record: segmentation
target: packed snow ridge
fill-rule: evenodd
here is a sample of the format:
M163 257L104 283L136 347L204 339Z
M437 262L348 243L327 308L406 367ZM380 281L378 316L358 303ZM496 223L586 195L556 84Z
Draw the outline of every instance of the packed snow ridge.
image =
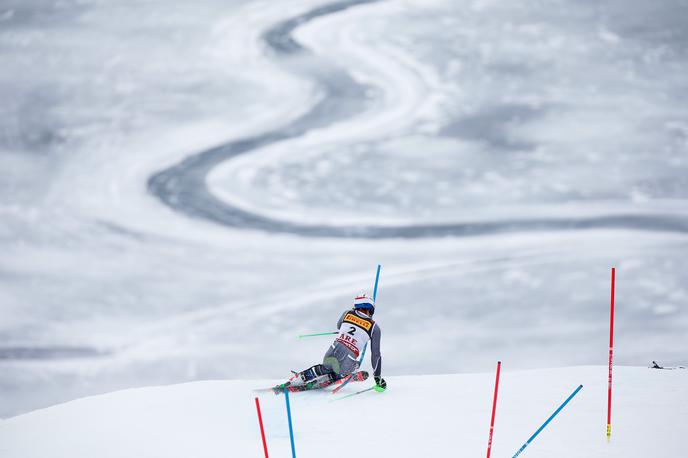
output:
M284 396L253 391L274 384L275 380L254 381L206 381L126 390L85 398L0 421L0 453L5 458L56 457L162 457L167 458L264 457L254 399L260 398L270 456L285 457L291 454ZM580 383L585 386L521 455L531 457L607 457L682 456L685 448L679 433L688 423L688 371L625 367L615 368L611 441L606 440L607 367L603 365L510 372L506 366L501 375L492 451L492 457L511 457ZM383 393L370 392L332 402L341 396L361 389L367 382L349 385L335 396L323 390L290 395L297 457L318 457L335 453L360 457L485 456L494 386L494 373L452 375L389 376L389 389Z

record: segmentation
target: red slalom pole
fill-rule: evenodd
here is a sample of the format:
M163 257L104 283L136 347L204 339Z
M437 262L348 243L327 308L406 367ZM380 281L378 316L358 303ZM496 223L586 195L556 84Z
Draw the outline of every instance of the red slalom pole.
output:
M607 429L606 431L607 439L610 440L611 434L611 420L612 386L613 349L614 313L615 291L615 268L612 266L611 275L611 296L610 319L610 334L609 351L608 374L608 394Z
M497 365L495 385L493 403L492 411L490 428L488 444L487 451L487 458L490 458L491 449L493 436L496 407L497 402L499 381L501 365L501 361L498 361Z
M260 429L262 440L265 456L265 458L269 458L268 455L268 451L265 434L260 407L259 400L256 396L255 401Z

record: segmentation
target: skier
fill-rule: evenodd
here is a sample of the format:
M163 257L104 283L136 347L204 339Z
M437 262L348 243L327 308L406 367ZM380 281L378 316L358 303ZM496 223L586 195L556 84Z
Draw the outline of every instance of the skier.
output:
M286 383L278 386L277 389L284 389L291 387L306 389L322 388L355 373L359 366L358 359L366 344L370 341L371 353L371 361L377 390L381 391L386 389L386 382L381 376L381 357L380 348L381 330L378 324L372 319L375 309L374 300L365 294L361 294L354 299L353 308L344 312L337 322L338 336L327 351L321 364L315 365L295 375ZM367 379L367 373L361 373L361 380Z

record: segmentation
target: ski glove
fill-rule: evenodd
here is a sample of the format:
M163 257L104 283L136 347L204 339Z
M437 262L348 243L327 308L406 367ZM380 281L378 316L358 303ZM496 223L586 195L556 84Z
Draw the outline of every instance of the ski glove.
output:
M375 376L374 379L375 379L376 387L376 391L383 391L385 390L387 386L386 382L383 378L379 376Z

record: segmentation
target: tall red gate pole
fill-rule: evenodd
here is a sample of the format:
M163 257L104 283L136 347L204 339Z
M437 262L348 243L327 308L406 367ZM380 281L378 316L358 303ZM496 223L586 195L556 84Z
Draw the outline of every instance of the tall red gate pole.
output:
M495 385L494 394L492 412L491 419L487 452L487 458L490 458L491 449L493 436L495 416L499 382L501 363L499 360L497 364Z
M611 296L610 319L610 331L609 352L608 375L608 393L607 426L606 434L608 440L611 438L611 420L612 386L613 349L614 323L614 313L615 291L615 268L612 266L611 275Z
M256 397L255 400L260 429L262 440L263 447L265 455L265 458L269 458L268 455L268 450L265 435L262 418L259 401L258 397Z

